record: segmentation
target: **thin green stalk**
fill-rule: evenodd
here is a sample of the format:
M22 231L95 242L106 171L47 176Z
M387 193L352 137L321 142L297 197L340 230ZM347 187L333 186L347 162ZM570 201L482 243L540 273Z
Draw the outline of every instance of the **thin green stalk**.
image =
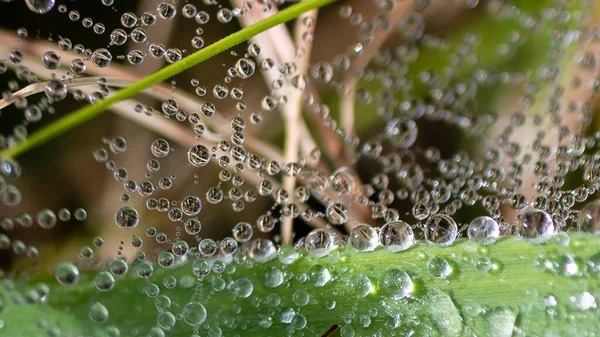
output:
M4 159L15 157L54 138L79 125L105 112L113 104L132 97L138 93L206 60L207 60L236 45L247 40L252 37L273 27L291 20L310 10L332 3L337 0L308 0L289 7L268 18L228 36L201 50L196 52L176 63L168 66L130 86L115 93L95 105L89 105L78 110L33 134L24 141L12 147L0 152L0 158Z

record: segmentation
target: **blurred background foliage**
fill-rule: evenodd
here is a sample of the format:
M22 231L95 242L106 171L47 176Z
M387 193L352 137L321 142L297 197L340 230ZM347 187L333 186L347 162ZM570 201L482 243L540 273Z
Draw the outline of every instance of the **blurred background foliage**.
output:
M492 16L487 8L503 3L513 3L515 7L535 18L543 20L543 10L557 0L480 0L476 8L468 8L478 1L460 0L434 1L422 12L426 39L398 44L407 38L396 29L386 33L375 46L368 45L351 63L363 75L357 86L358 94L353 96L356 134L363 140L376 138L385 125L377 104L360 99L362 94L375 98L386 92L405 102L433 104L440 109L464 109L465 116L475 116L479 113L497 114L497 121L505 120L514 112L507 108L507 103L522 99L524 88L498 81L503 72L537 73L550 58L556 28L553 24L542 25L542 31L529 30L521 19ZM122 136L128 141L127 153L114 157L118 167L125 167L137 182L145 177L147 160L151 159L150 143L161 136L136 123L115 114L105 114L18 158L24 174L17 184L25 198L18 208L0 207L0 216L13 217L24 212L33 214L44 208L55 210L65 207L72 211L82 206L89 213L85 221L70 220L48 231L36 227L24 228L16 225L11 236L39 249L43 253L34 265L26 259L16 271L27 274L33 269L49 273L57 262L76 258L82 246L90 246L94 237L101 236L106 244L94 257L101 263L114 256L124 241L123 254L131 258L136 251L131 246L131 235L125 236L114 224L114 215L121 203L122 187L105 167L94 160L92 150L104 145L101 139ZM27 9L23 0L1 5L0 22L3 48L0 58L6 58L9 48L18 47L26 53L35 54L36 46L49 41L54 44L62 36L93 50L108 45L108 34L98 35L55 10L47 15L37 16ZM380 14L369 0L344 0L320 10L310 62L331 61L342 52L355 47L360 29L352 26L339 15L341 6L350 6L367 17ZM449 125L443 120L419 120L419 137L415 153L405 155L424 164L423 151L430 147L438 148L443 159L463 149L474 155L481 154L486 145L486 136L475 140L458 127ZM170 140L176 150L161 165L160 176L175 177L173 188L158 194L171 200L190 195L204 195L207 189L217 183L219 169L215 164L199 170L186 165L186 148ZM218 239L230 235L232 226L242 220L252 222L272 206L272 200L262 197L239 213L232 212L229 202L208 206L201 214L202 236ZM222 82L229 65L246 52L248 44L242 44L172 78L176 90L194 92L190 81L195 78L208 89ZM117 11L102 5L100 1L57 1L106 26L107 32L119 27L120 14L129 11L139 14L163 1L154 0L116 1ZM434 74L449 85L472 82L479 69L498 79L480 83L475 97L459 107L448 106L419 79L426 73ZM191 51L190 41L199 25L177 15L172 21L161 20L147 29L150 42L159 42ZM267 111L261 124L249 126L249 133L281 147L283 142L283 122L279 113ZM260 110L260 100L271 91L258 74L246 80L234 79L229 86L243 86L247 111ZM449 56L463 45L468 31L477 35L474 47L477 63L465 63L460 68L460 77L444 78L445 69L453 66ZM317 87L322 100L330 106L332 116L341 124L346 93L343 78L336 78L333 85ZM175 228L165 214L151 213L138 206L143 223L133 234L144 238L147 225L173 236ZM227 25L211 20L202 27L206 46L241 28L235 19ZM143 77L164 66L163 61L149 58L140 66L130 66L123 59L112 62L133 76ZM28 129L30 134L83 104L70 97L54 107L56 112ZM0 134L9 134L22 117L20 110L9 106L0 112ZM363 182L368 182L381 168L364 156L353 165ZM387 61L402 45L415 56L393 72ZM308 123L312 133L316 134L325 156L334 138L315 123ZM483 212L479 207L463 207L454 218L464 224ZM6 270L21 259L9 250L0 250L0 267ZM228 99L215 102L219 111L236 116L235 100ZM397 199L391 206L401 211L401 218L408 218L412 205L410 201ZM412 81L414 89L409 93L391 88L387 83L400 80ZM503 123L481 122L488 136L500 133ZM0 91L7 90L9 82L15 80L15 74L10 71L0 76ZM153 240L144 240L144 250L151 255L162 248ZM297 219L294 229L297 238L307 233L311 228ZM113 46L114 54L125 55L132 45L128 43L120 47ZM144 96L140 101L159 110L160 102ZM566 8L578 9L583 0L563 1ZM14 33L19 28L26 28L30 37L17 39ZM205 9L214 19L218 7L210 6ZM575 27L580 24L576 19L567 20L563 25ZM349 153L328 154L333 158L350 158ZM397 182L391 179L392 190L398 188ZM443 43L445 48L427 46ZM180 8L186 2L180 1L175 4ZM132 202L143 199L132 195ZM287 26L293 33L294 23Z

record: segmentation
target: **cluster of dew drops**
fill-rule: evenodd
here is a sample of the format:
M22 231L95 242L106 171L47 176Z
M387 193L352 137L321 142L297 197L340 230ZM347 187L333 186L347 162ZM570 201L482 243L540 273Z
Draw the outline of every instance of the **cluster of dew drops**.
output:
M419 125L421 120L447 123L476 140L481 140L498 119L494 113L470 112L477 91L499 83L524 84L523 111L532 105L534 93L553 76L553 71L563 59L559 43L539 74L498 72L477 68L476 46L481 42L477 32L466 32L458 45L450 45L444 38L426 35L422 13L432 2L428 0L414 0L416 6L397 27L403 41L390 50L381 51L374 57L373 68L356 74L364 81L381 85L379 92L360 87L356 92L357 104L368 107L385 122L384 130L371 139L363 139L337 125L330 108L305 91L302 101L309 113L356 152L354 163L367 162L380 171L363 181L351 167L340 167L329 173L316 168L323 154L317 148L292 163L279 162L245 147L247 123L262 124L264 114L273 114L287 103L289 90L304 91L311 81L350 95L344 83L338 80L373 39L376 32L386 30L392 25L386 14L394 9L396 1L378 0L381 15L370 19L348 6L340 6L339 16L361 29L358 42L329 62L312 63L305 73L291 60L279 63L261 51L260 45L248 44L247 52L228 68L223 82L209 89L193 78L188 89L198 97L197 111L184 111L174 96L156 107L139 104L134 107L136 113L162 116L191 130L200 144L185 148L188 169L198 171L194 179L204 179L201 168L212 164L222 167L216 184L203 193L172 200L158 196L178 183L175 175L161 172L161 166L181 144L160 137L148 145L152 158L147 162L145 179L137 181L129 176L127 168L117 166L118 158L127 152L127 140L120 136L103 138L103 145L93 150L93 157L113 174L124 190L113 221L121 230L131 230L141 225L140 206L151 212L162 213L178 227L174 238L149 225L145 234L166 248L154 260L139 250L136 272L139 277L150 278L156 265L166 268L193 256L193 271L199 278L226 267L218 263L209 266L207 259L233 257L239 264L249 258L262 263L275 258L292 262L300 249L315 257L326 256L339 247L349 246L364 253L383 247L395 253L407 250L419 239L434 245L448 246L461 236L483 245L492 244L502 236L517 235L535 244L547 242L556 234L571 231L600 233L600 201L589 201L600 185L600 155L594 151L600 135L571 134L557 115L558 107L551 105L543 115L530 116L521 111L511 115L511 123L478 158L472 158L465 150L443 159L439 148L419 148ZM21 50L12 49L7 59L0 59L0 74L12 69L18 78L32 84L46 80L42 97L14 95L21 87L13 80L2 97L23 111L24 118L9 135L0 135L0 148L5 148L27 139L27 127L41 121L46 113L55 113L55 105L71 95L77 100L96 104L112 92L111 81L99 78L94 91L85 92L70 85L91 67L106 68L113 62L113 57L134 66L142 64L146 58L164 59L169 64L177 63L187 54L205 47L202 28L212 17L201 6L218 6L216 21L226 24L258 6L268 12L274 6L271 0L248 1L243 8L228 9L215 0L203 0L201 4L164 2L140 14L125 11L120 18L120 27L107 33L104 24L52 0L24 0L25 5L37 15L56 10L101 36L109 34L108 46L91 50L62 36L56 42L58 49L78 54L67 66L55 50L44 52L41 61L49 76L34 73L23 63L27 58ZM585 12L566 12L559 0L539 18L520 13L518 9L498 0L485 9L500 20L519 19L524 30L508 36L497 53L507 56L522 42L524 31L552 21L561 28L567 14L574 20L585 20ZM257 218L235 224L229 237L218 240L202 236L201 214L215 204L229 203L234 212L241 212L259 198L273 198L273 207ZM393 93L400 91L410 98L417 85L402 75L419 56L421 45L448 56L454 66L443 73L427 71L418 74L417 81L428 90L429 100L416 99L397 100ZM36 224L49 230L72 218L85 222L88 213L82 208L71 210L64 208L1 217L0 226L8 234L16 224L26 227ZM196 36L183 49L152 41L145 29L160 20L171 20L178 15L197 23ZM260 108L251 112L243 100L245 88L229 86L233 79L260 76L259 72L276 70L278 74L269 94L260 101ZM314 229L291 246L279 247L277 239L255 238L253 232L272 233L287 217L310 224L323 220L328 226ZM0 195L3 205L16 208L22 201L21 191L10 182L22 174L17 160L7 159L0 163ZM100 292L113 289L116 276L127 274L130 264L118 257L96 276L95 283ZM40 256L36 248L0 233L0 249L8 249L34 260ZM206 307L192 300L183 308L183 319L192 326L200 326L207 317ZM62 263L56 271L56 279L63 285L77 284L80 273L76 263ZM542 145L546 135L540 126L547 117L567 145L552 147ZM466 224L458 224L453 217L461 208L480 205L486 213ZM227 123L229 134L220 141L209 140L207 123ZM521 191L530 187L524 178L530 165L539 181L535 185L538 195L530 201ZM237 117L221 116L214 103L225 99L236 100ZM584 127L592 122L588 103L568 102L570 110L582 112ZM82 248L79 259L91 259L105 241L97 236L89 247ZM108 319L108 310L98 302L90 311L91 320L101 323ZM165 309L159 318L159 327L167 332L177 318ZM583 185L571 189L565 186L566 175L572 172L583 177ZM593 55L577 54L580 69L592 69L596 61ZM297 177L296 189L287 192L279 183L282 176ZM519 144L520 132L538 132L534 144ZM157 296L157 306L168 308L169 297L158 296L158 288L147 290L148 296ZM598 39L598 33L592 30L570 35L575 39ZM127 44L135 46L124 55L113 55L112 47ZM588 83L573 79L571 86L600 88L598 79ZM410 213L403 214L392 206L397 201L413 205ZM369 225L352 210L358 208L369 209ZM465 63L476 67L468 77L457 72ZM516 219L504 219L502 207L518 212ZM144 239L132 235L131 246L141 249ZM289 322L301 329L307 322L295 316ZM478 0L462 0L463 7L478 8ZM115 0L101 0L103 5L117 9ZM237 292L246 292L249 286L242 282L236 286ZM178 281L167 277L164 285L173 288ZM21 39L29 37L26 28L16 31ZM258 177L258 183L249 183L250 176ZM304 20L306 30L315 22ZM349 223L349 234L340 234ZM548 104L560 104L553 98ZM566 90L558 85L555 92ZM313 39L306 33L303 40Z

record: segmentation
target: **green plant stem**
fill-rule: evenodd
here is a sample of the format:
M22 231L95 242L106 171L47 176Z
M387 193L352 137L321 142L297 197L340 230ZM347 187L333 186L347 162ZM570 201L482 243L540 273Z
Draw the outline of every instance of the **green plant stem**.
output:
M289 7L268 18L228 36L201 50L196 52L176 63L170 65L126 88L119 91L96 104L86 106L43 128L15 146L0 152L0 159L13 158L56 137L73 128L101 114L110 108L111 104L133 97L138 93L204 61L209 59L234 46L245 41L254 36L275 26L289 21L312 9L320 8L337 0L308 0Z
M210 328L218 325L224 336L320 336L337 323L342 331L350 326L358 336L374 335L389 336L515 336L546 335L577 336L600 329L597 323L600 316L596 301L600 295L600 236L576 234L562 234L552 243L534 246L515 237L507 237L490 246L480 246L463 239L448 247L437 247L419 244L404 252L394 253L381 249L367 253L358 253L349 248L322 258L316 258L302 254L294 263L286 265L277 260L266 263L249 262L229 265L223 273L211 272L208 276L197 278L192 271L201 265L190 260L168 269L155 267L155 272L148 280L136 277L136 266L131 267L127 275L118 277L114 288L108 292L99 292L94 285L95 272L84 272L76 286L60 286L52 276L24 282L7 280L0 282L0 308L5 307L0 316L4 323L0 335L13 336L46 335L46 329L35 323L43 316L46 327L58 327L62 336L79 335L105 336L107 327L118 327L122 336L146 336L160 321L157 298L147 296L144 291L152 282L160 287L160 293L171 300L171 307L162 310L178 315L189 301L202 302L208 313L206 322L194 332L206 337ZM389 276L392 269L403 270L411 277L414 287L408 297L396 300L391 296L395 291ZM103 324L93 324L89 317L89 308L96 302L103 304L111 314ZM49 286L50 292L43 301L28 305L24 299L40 282ZM166 336L191 336L194 329L179 319ZM451 271L447 277L436 277L436 259L448 261ZM285 281L277 287L265 286L275 268L284 274ZM306 325L281 320L291 310L306 319ZM319 268L326 268L331 278L326 284L318 284ZM170 275L179 281L176 287L168 290L162 283ZM240 295L245 283L252 285L251 294ZM228 286L223 289L215 286L222 281ZM305 291L311 299L304 302Z

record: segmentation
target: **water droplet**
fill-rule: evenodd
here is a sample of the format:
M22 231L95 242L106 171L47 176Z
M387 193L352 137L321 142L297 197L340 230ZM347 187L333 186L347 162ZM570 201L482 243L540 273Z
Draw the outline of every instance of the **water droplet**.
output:
M195 196L188 196L182 201L181 206L181 208L184 214L188 216L195 216L199 214L202 208L202 203L201 199Z
M254 288L252 282L249 280L245 278L241 278L233 282L233 283L230 288L230 291L240 298L248 298L252 293Z
M312 255L317 257L321 257L326 255L334 248L334 244L332 236L329 232L321 229L315 229L308 234L304 240L306 249L308 253Z
M296 314L292 320L291 325L294 329L299 330L304 329L306 326L306 318L305 316L300 314Z
M36 219L38 223L41 228L48 229L52 228L56 225L57 219L55 213L50 210L46 209L39 211L36 217Z
M255 71L256 65L253 60L245 58L240 58L236 63L235 68L237 71L238 76L243 79L246 79L253 75Z
M582 208L580 212L577 224L578 230L581 232L587 232L595 234L600 233L600 200L596 200L589 203Z
M390 141L394 145L399 148L404 149L408 148L414 144L417 138L418 133L418 129L416 124L413 120L400 119L396 119L391 121L387 124L386 131L387 136Z
M42 57L42 61L45 67L48 69L52 70L57 69L60 64L60 55L57 53L53 51L47 51Z
M59 283L63 285L71 285L75 284L79 281L80 273L78 268L74 265L70 263L62 263L58 268L55 275Z
M307 305L310 300L310 296L308 292L304 289L300 289L295 291L292 297L294 303L299 306L303 306Z
M254 260L262 263L270 261L277 257L277 250L273 242L270 240L262 238L258 238L252 242L248 251L248 256Z
M98 302L96 302L90 307L89 312L89 316L91 320L95 323L103 323L107 321L109 317L109 312L107 308L102 304Z
M575 295L576 296L571 296L569 297L569 301L577 308L582 311L586 311L588 310L597 308L597 305L595 296L590 293L586 291Z
M419 12L411 11L401 19L399 24L398 29L404 38L412 42L418 40L423 36L425 29L425 21L422 16Z
M498 224L495 220L490 217L482 216L478 217L471 222L468 228L468 236L470 240L476 243L484 245L489 245L494 243L499 237L500 233Z
M94 279L94 283L96 287L99 291L105 292L109 291L113 288L115 284L115 280L113 274L112 274L107 271L99 271L96 275Z
M369 251L373 251L377 247L379 243L379 239L377 231L372 226L365 224L359 224L351 230L350 237L350 243L356 250L364 252Z
M207 312L205 308L201 303L197 302L190 302L184 306L183 311L183 318L186 323L192 326L199 326L203 324L207 316Z
M346 207L343 203L337 202L338 203L333 203L327 206L326 211L326 216L329 221L330 222L335 225L340 225L346 223L348 220L349 212Z
M120 259L119 259L112 261L110 264L109 269L112 274L116 276L121 276L126 274L128 270L128 266L126 262Z
M45 93L49 100L56 102L62 101L66 97L68 93L66 84L60 80L51 80L46 83L45 88Z
M106 67L111 63L112 59L112 55L107 49L103 48L99 48L94 51L91 57L91 59L94 65L101 68Z
M446 278L452 273L452 269L447 260L443 258L435 256L429 261L427 265L427 270L433 277L440 278Z
M411 295L414 289L413 283L409 275L404 271L400 269L390 269L385 272L383 277L380 282L380 289L383 294L388 297L394 300L398 300L402 299Z
M555 225L550 215L544 211L536 209L531 209L517 216L517 234L524 239L532 243L537 244L543 243L549 240L555 232Z
M279 269L275 267L271 267L265 271L264 278L264 283L267 287L271 288L275 288L281 285L284 281L284 277L283 272Z
M159 313L157 320L157 323L160 328L166 331L170 330L174 327L176 323L176 319L174 315L170 312L167 311Z
M124 206L117 211L115 219L117 224L120 228L129 230L134 228L138 225L139 221L139 215L138 211L134 208L130 206Z
M240 222L234 226L233 231L232 229L233 237L239 242L246 242L250 240L252 238L253 232L252 226L248 223L244 222Z
M330 271L326 267L317 264L312 267L309 271L309 277L312 281L315 286L320 287L321 287L327 284L332 278Z
M39 14L43 14L47 13L55 6L56 0L26 0L25 2L28 8L33 12Z
M436 245L442 246L446 246L451 245L454 241L458 234L458 228L454 220L450 217L446 215L442 214L437 214L430 217L428 221L426 222L424 230L426 239L430 242Z
M210 159L210 153L208 148L203 145L194 145L188 152L188 159L189 163L196 167L204 167L209 163Z
M380 238L381 244L389 250L393 252L397 252L406 250L413 244L415 239L413 231L409 224L403 221L395 221L386 223L381 229L380 232Z

